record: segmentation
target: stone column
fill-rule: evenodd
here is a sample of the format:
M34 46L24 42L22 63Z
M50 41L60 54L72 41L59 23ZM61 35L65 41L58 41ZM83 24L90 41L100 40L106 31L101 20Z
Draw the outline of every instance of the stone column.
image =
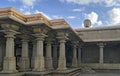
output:
M18 32L11 30L3 32L7 35L5 35L6 39L6 50L3 64L3 72L4 72L8 73L17 72L16 67L16 59L14 55L14 40L15 36L14 35Z
M34 67L33 71L45 71L45 66L43 52L43 44L44 38L47 36L44 34L36 34L34 35L38 38L36 39L37 41L37 47L36 51L37 49L35 59Z
M58 52L57 47L58 49L58 44L53 44L53 66L55 70L58 66L57 67L58 63Z
M82 62L81 53L82 49L81 51L82 46L80 44L78 47L78 65L79 67Z
M106 44L102 43L99 43L98 45L100 50L98 51L100 51L99 54L100 52L99 57L100 55L99 59L99 63L102 63L100 64L104 63L104 54L103 53L104 49L104 45Z
M46 69L49 70L53 70L52 55L52 50L51 45L51 41L47 41L46 50Z
M36 53L37 43L35 39L32 43L33 43L33 49L32 54L31 67L33 70L34 66Z
M14 39L16 34L18 34L20 33L16 31L19 29L19 26L11 24L1 24L2 29L3 28L2 32L7 35L5 35L6 39L6 44L5 55L3 63L3 71L2 72L8 73L12 73L17 72L16 67L16 59L14 55Z
M66 70L67 69L66 66L66 55L64 54L66 54L65 50L66 52L65 48L66 38L67 38L64 33L58 33L58 37L57 37L59 40L60 45L59 46L59 57L58 66L57 70Z
M76 54L77 50L77 42L74 42L73 45L73 52L72 65L73 67L77 67L78 66L77 63L77 52Z
M30 70L30 66L29 55L28 44L29 40L28 40L27 36L24 36L22 40L22 50L21 57L22 55L20 62L20 71L26 71Z

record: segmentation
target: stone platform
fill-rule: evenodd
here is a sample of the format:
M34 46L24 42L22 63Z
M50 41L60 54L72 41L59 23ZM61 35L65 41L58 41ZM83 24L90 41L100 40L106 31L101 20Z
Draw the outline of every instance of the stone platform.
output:
M11 73L0 73L0 76L79 76L80 74L80 69L79 68L75 68L73 69L69 69L61 71L59 70L57 70L53 71L55 70L51 71L37 72L25 72Z

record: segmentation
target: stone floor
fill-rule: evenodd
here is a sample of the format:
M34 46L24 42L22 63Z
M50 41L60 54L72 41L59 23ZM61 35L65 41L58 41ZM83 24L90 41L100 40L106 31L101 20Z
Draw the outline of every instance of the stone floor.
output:
M120 76L120 73L96 73L92 74L82 74L78 76Z

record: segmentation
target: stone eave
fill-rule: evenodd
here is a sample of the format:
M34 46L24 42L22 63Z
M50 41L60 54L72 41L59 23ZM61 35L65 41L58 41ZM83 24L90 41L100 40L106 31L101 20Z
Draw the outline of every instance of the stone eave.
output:
M98 27L86 28L80 28L74 30L78 32L81 31L92 31L105 30L109 30L120 29L120 25L114 25L110 26L106 26Z
M51 26L51 24L50 20L46 18L46 17L41 14L35 14L29 15L25 15L15 9L10 7L11 8L0 8L0 17L13 17L13 18L18 20L16 21L22 22L20 23L25 24L27 22L31 22L31 23L35 21L45 22L43 23L47 25L47 26Z
M57 27L59 26L52 26L52 29L57 31L60 30L61 30L66 33L68 33L72 36L68 36L72 38L69 39L76 41L82 41L82 40L74 30L69 26L62 26L64 25Z
M44 22L40 21L35 21L29 22L25 22L13 16L0 16L0 19L10 19L16 22L20 22L18 23L22 24L26 26L39 25L44 24ZM47 27L51 29L51 27L47 25L44 25Z
M86 39L82 41L87 42L111 42L116 41L120 41L120 38L116 38L112 39L106 39L108 40L104 39L98 39L94 40L96 39L92 40L93 39Z

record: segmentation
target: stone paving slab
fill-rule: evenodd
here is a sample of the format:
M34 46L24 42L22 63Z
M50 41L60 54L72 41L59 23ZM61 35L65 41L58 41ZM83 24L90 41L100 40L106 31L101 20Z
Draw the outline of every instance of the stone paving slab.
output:
M95 73L93 74L81 74L78 76L120 76L120 73Z

